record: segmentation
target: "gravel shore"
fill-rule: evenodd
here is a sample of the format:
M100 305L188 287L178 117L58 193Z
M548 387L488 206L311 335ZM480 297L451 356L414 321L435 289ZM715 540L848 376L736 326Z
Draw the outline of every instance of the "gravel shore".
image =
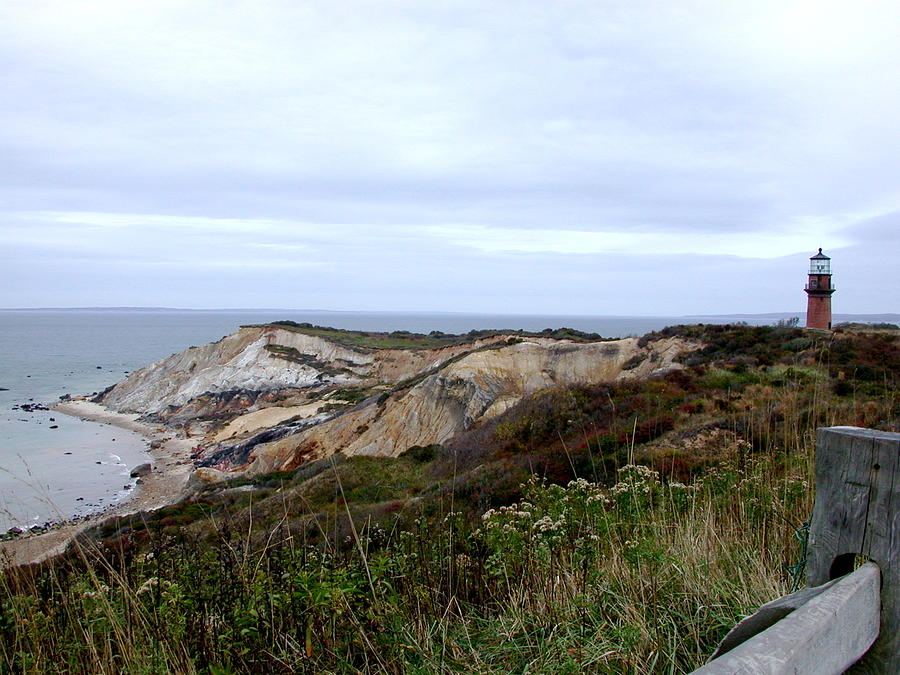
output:
M121 516L162 507L178 500L193 470L193 464L190 457L195 440L178 436L170 429L137 421L138 415L117 413L91 401L77 399L58 403L52 406L55 411L89 421L109 424L141 434L151 442L150 453L154 470L143 478L132 497L109 508L75 522L61 523L45 533L36 535L27 534L15 539L0 542L0 567L34 563L61 552L78 533L113 516Z

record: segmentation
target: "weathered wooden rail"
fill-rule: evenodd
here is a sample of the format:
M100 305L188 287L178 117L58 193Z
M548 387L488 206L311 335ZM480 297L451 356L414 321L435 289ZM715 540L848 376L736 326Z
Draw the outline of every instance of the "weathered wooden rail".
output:
M900 434L852 427L819 428L816 447L816 496L808 544L807 576L808 588L768 603L734 627L705 666L695 671L693 675L784 674L836 675L844 672L891 675L900 674L900 514ZM860 557L868 561L853 571Z

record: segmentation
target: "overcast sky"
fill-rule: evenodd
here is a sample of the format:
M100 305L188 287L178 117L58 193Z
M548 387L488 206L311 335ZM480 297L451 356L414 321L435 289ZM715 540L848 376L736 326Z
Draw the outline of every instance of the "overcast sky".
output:
M806 261L820 245L833 258L836 312L900 312L900 2L882 1L514 1L202 0L2 0L0 9L0 307L79 306L249 307L640 315L803 311Z

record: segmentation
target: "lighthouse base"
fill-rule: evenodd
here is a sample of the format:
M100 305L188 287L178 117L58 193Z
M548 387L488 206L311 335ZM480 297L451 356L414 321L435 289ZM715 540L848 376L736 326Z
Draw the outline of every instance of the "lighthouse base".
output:
M832 329L831 300L830 295L816 296L810 294L808 298L808 302L806 322L806 327L815 329L828 330Z

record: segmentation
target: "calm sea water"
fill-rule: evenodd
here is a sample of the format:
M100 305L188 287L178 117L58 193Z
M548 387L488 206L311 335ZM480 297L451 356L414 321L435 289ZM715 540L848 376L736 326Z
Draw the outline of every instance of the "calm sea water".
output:
M14 405L55 402L64 394L80 395L98 391L124 378L127 373L190 346L208 343L234 331L243 324L285 319L349 329L367 330L462 333L475 329L499 328L537 330L565 326L613 337L638 335L686 320L667 317L536 316L399 313L261 311L105 311L0 310L0 389L0 436L0 532L14 525L27 526L89 513L128 497L129 469L147 459L146 443L139 435L106 425L85 422L55 412L13 410ZM768 323L771 319L747 318L750 323Z

